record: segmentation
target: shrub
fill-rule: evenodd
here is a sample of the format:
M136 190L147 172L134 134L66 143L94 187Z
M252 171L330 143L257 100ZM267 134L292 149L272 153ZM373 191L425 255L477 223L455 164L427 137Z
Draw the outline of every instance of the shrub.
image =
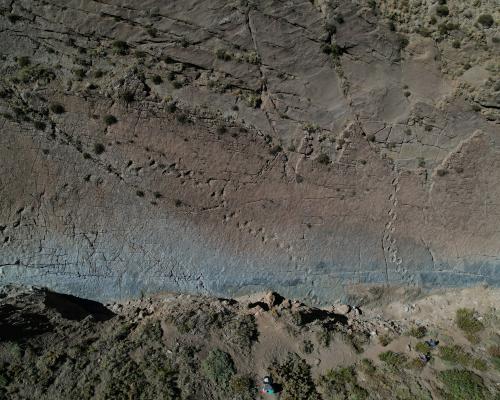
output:
M360 367L362 371L368 375L372 375L376 372L376 368L373 364L372 360L365 358L361 360L361 362Z
M22 17L14 14L9 14L7 17L9 21L13 24L14 24L18 21L22 19Z
M233 360L229 354L218 349L211 350L205 359L202 363L202 370L206 377L217 385L227 386L230 383L231 379L236 372Z
M330 159L328 155L324 153L322 153L317 157L316 161L321 164L326 165L330 163Z
M163 81L161 77L162 76L156 75L154 76L153 76L152 80L154 84L158 85L162 83Z
M146 32L152 37L153 37L153 38L157 36L157 29L153 27L148 27L150 28L147 28Z
M99 155L105 152L105 146L101 143L96 143L94 146L94 152L98 155Z
M54 113L55 114L62 114L66 111L65 110L64 106L59 103L54 103L49 106L50 111Z
M419 358L414 358L406 363L405 368L416 370L422 370L425 365L425 363Z
M173 87L176 89L180 89L183 85L184 84L180 81L176 80L173 83Z
M489 28L494 25L494 20L491 14L483 14L479 16L478 21L479 23L485 27Z
M482 378L470 371L454 369L452 370L447 370L439 372L439 379L443 382L445 391L447 395L446 399L455 400L483 400L489 397L489 393L485 386Z
M384 352L379 354L379 359L387 365L392 368L394 368L401 367L407 360L406 356L403 354L397 353L389 350L389 351Z
M77 69L73 71L73 72L78 79L79 80L83 79L86 75L86 70L84 69Z
M129 49L129 45L124 41L118 40L112 43L112 46L116 54L123 55L129 54L128 53Z
M30 58L26 56L22 56L17 59L18 65L23 68L29 66L31 63Z
M41 131L45 130L46 126L45 122L41 121L34 121L34 127L38 130L43 130Z
M282 147L279 145L274 145L269 151L270 155L275 156L280 152L282 151Z
M484 326L474 315L474 310L465 308L461 308L456 311L455 321L458 327L464 332L468 334L475 334L483 330Z
M447 5L441 4L442 5L438 5L436 9L436 14L441 17L444 17L449 15L449 10Z
M379 341L380 344L385 347L386 346L391 343L391 342L393 339L390 335L386 334L383 334L378 337Z
M135 97L134 93L131 91L125 91L121 96L123 100L127 103L131 103L134 101Z
M140 197L144 197L145 193L141 190L137 190L136 193L137 196Z
M358 385L357 378L353 367L347 367L328 371L319 378L319 384L323 391L324 398L328 400L345 399L350 399L363 400L368 398L368 393L365 389Z
M306 354L311 354L314 350L314 344L309 340L304 340L302 346L302 351Z
M447 175L448 171L445 169L444 169L441 168L436 171L437 176L442 177L446 175Z
M232 57L230 53L223 49L219 49L221 48L215 50L215 52L216 58L222 60L227 61L231 60Z
M275 381L283 386L283 391L281 397L282 400L319 400L320 398L316 391L315 386L310 373L310 367L304 360L294 353L289 353L284 361L271 368L271 373Z
M465 366L469 364L470 358L470 354L464 351L463 347L456 345L450 346L441 346L439 349L439 354L440 358L444 360L452 363L459 364Z
M104 118L104 120L105 124L109 126L114 124L118 122L116 117L112 115L106 115Z
M231 393L236 397L233 398L240 400L252 400L255 398L256 390L254 382L252 378L248 376L244 375L237 375L232 377L229 387Z
M424 326L413 326L407 333L407 335L420 339L424 337L426 337L425 336L427 332L427 328Z
M252 108L259 108L261 104L262 101L260 96L256 94L251 94L247 96L245 100L247 105Z
M188 122L188 118L186 114L183 113L178 115L177 116L176 118L179 123L184 124Z
M223 134L227 132L227 128L223 125L219 125L216 130L217 133L219 134Z

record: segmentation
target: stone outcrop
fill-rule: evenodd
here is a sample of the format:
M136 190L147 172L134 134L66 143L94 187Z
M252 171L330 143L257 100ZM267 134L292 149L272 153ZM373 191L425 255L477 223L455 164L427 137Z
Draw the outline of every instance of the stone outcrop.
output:
M500 283L500 168L499 89L495 76L499 55L498 12L490 26L478 22L480 15L494 12L494 2L485 1L470 11L461 1L449 0L447 16L429 2L365 1L354 2L262 1L107 1L0 1L0 51L2 55L0 91L0 283L42 284L63 292L98 299L113 299L167 290L234 296L268 289L321 304L342 298L348 285L361 283L437 287Z

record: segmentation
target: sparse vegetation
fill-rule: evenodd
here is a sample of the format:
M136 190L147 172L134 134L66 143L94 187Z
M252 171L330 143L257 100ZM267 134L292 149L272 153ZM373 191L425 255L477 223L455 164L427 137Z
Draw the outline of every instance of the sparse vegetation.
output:
M224 49L220 48L215 50L215 54L217 59L225 61L229 61L233 58L232 57L231 53Z
M418 352L425 354L426 354L431 351L431 348L427 343L423 342L418 342L415 346L415 350Z
M482 378L470 371L454 369L440 372L439 375L440 380L443 382L446 399L453 400L484 400L488 399L490 394L485 386Z
M261 98L259 95L255 94L249 94L245 99L247 106L251 107L252 108L259 108L261 104Z
M379 342L381 345L385 347L386 346L392 342L393 338L391 335L387 334L382 334L378 336Z
M477 319L474 315L474 310L465 308L461 308L456 311L455 322L458 327L467 335L474 335L478 333L484 329L483 323Z
M424 326L413 326L407 331L407 335L410 336L420 339L426 336L427 332L427 328Z
M384 352L379 354L379 359L392 369L399 368L407 361L407 357L403 354L394 352L389 350L389 351Z
M328 371L319 378L319 384L322 389L323 397L326 400L349 399L363 400L368 399L369 395L367 391L358 384L356 373L354 367L348 367Z

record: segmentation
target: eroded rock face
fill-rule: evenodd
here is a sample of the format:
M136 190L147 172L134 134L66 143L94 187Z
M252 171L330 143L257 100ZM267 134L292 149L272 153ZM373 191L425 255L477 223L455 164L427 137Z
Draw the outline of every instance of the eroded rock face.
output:
M79 1L1 1L0 50L2 54L0 160L0 281L46 285L64 292L100 299L136 296L143 292L169 290L234 295L271 288L289 296L324 302L340 298L350 283L405 284L425 287L470 285L480 282L500 284L500 207L500 130L498 126L498 84L493 83L498 54L498 25L485 26L477 22L478 16L494 9L487 1L464 20L460 2L448 1L449 15L432 24L425 19L436 16L434 6L424 2L406 7L388 2L307 2L145 1L77 2ZM425 15L421 23L414 20L415 6Z

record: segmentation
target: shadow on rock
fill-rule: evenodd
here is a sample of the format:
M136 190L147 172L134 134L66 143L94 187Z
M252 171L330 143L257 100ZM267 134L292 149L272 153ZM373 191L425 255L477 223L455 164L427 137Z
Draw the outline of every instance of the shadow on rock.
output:
M80 321L90 315L97 321L105 321L110 319L116 315L99 302L81 298L75 296L47 291L45 297L44 302L45 306L56 310L63 318L76 321Z

